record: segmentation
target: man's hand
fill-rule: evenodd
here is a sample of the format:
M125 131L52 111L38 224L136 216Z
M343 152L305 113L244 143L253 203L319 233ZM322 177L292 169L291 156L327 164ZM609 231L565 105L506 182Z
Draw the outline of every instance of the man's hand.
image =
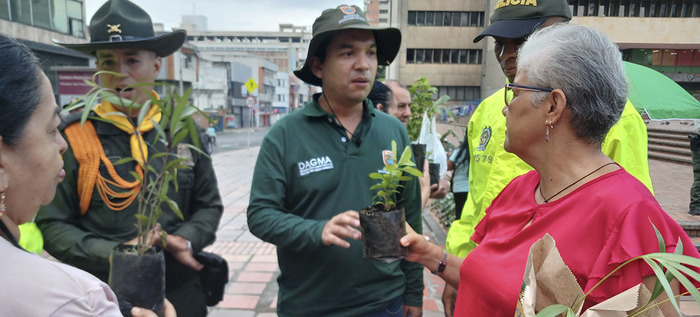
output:
M172 256L180 262L188 266L197 271L201 270L204 266L200 263L193 257L192 250L189 249L188 244L186 239L180 236L176 235L172 235L168 234L166 244L164 248L167 252L171 253ZM163 247L161 242L159 239L157 243Z
M454 309L456 301L457 295L457 289L446 283L442 296L442 301L444 306L445 312L445 317L454 317Z
M322 233L322 241L325 246L336 245L346 248L350 247L350 243L344 239L348 238L358 240L362 237L360 230L355 229L360 227L359 213L353 210L349 210L335 216L328 221L324 227Z
M430 198L437 199L441 199L445 198L448 192L450 185L449 181L443 178L441 178L438 183L439 184L432 184L431 187L431 191Z
M144 245L153 246L160 245L161 227L160 223L156 223L153 229L148 232L149 233L144 234ZM124 244L129 245L134 245L138 244L139 236L134 238L124 243Z
M404 305L403 308L403 316L406 317L408 316L413 317L422 317L422 308L420 307L410 306Z

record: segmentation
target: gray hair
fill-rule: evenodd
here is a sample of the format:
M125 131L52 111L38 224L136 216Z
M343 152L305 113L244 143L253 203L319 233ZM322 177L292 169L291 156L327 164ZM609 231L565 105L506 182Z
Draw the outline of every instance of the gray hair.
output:
M570 122L577 137L592 143L602 143L608 131L619 119L627 99L628 87L619 49L609 38L597 30L583 26L558 23L533 33L519 50L517 64L518 72L526 74L530 85L563 90L567 100L567 105L571 111ZM539 104L547 96L543 94L532 94L534 104Z

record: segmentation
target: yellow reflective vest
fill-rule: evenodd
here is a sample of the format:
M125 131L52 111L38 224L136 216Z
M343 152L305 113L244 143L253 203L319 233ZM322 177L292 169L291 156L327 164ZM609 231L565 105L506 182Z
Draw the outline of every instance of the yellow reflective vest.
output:
M44 240L42 234L40 230L34 222L26 223L19 226L20 234L20 239L18 243L22 248L26 250L37 254L41 254L43 249Z
M446 248L449 253L465 258L477 245L470 239L475 227L485 215L485 210L506 185L514 178L533 169L515 155L504 150L506 121L502 111L504 104L504 87L484 100L473 114L467 127L467 140L470 152L469 181L470 190L460 219L453 222L447 236ZM648 163L646 126L640 115L628 99L619 121L610 129L602 145L602 151L645 185L653 193Z

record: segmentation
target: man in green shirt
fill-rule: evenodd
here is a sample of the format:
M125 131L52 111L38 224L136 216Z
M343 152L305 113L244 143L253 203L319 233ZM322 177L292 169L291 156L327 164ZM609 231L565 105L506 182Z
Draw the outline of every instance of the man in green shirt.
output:
M384 168L383 152L391 151L391 141L395 140L400 150L410 144L406 130L396 118L376 110L367 98L375 78L378 63L388 64L395 58L400 46L401 35L399 29L370 27L363 12L357 6L342 6L322 12L313 25L313 35L305 64L295 75L309 84L322 86L324 93L317 94L301 109L284 117L273 126L263 141L255 169L247 214L250 232L264 240L276 245L280 269L277 313L282 316L422 316L422 268L403 260L389 263L363 258L358 210L370 205L374 194L368 189L375 183L368 175ZM406 221L421 233L420 194L417 177L402 183L400 199L405 207Z
M136 227L138 203L135 198L140 188L132 174L142 170L135 161L119 164L114 163L128 157L138 158L134 154L134 143L140 148L146 148L146 141L158 149L149 148L149 158L164 150L164 144L155 142L158 131L143 125L124 131L125 126L91 118L115 116L133 124L139 113L103 100L94 109L85 125L81 126L78 113L62 122L61 132L69 143L68 150L63 156L66 179L58 185L55 199L39 211L36 221L45 238L45 248L50 254L63 262L80 268L107 282L110 268L109 256L112 249L119 244L135 244L138 234ZM170 190L167 194L179 207L185 219L179 219L169 206L162 206L163 212L158 222L167 236L167 244L163 245L166 264L166 297L175 306L178 316L206 316L207 310L205 294L197 272L202 266L193 256L214 241L223 208L211 159L185 147L178 146L177 155L186 159L192 169L182 169L177 173L178 191ZM144 10L127 0L108 0L92 17L89 28L91 41L87 43L62 45L96 57L97 69L118 73L121 75L100 74L100 83L122 98L143 104L156 94L151 89L162 67L162 58L178 50L186 39L186 33L182 30L155 36L150 17ZM162 170L161 160L148 160L155 170ZM83 158L100 157L104 158L95 162ZM153 104L148 115L159 107ZM153 114L152 119L158 121L161 116ZM94 127L91 132L75 134L88 129Z

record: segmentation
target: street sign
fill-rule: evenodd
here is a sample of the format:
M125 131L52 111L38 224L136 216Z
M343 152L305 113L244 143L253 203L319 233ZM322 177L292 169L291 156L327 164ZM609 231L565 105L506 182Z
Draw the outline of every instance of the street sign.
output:
M246 99L246 106L249 108L253 108L257 103L257 99L253 96L248 96Z
M253 78L250 78L245 84L245 86L250 94L254 94L252 93L259 87Z

